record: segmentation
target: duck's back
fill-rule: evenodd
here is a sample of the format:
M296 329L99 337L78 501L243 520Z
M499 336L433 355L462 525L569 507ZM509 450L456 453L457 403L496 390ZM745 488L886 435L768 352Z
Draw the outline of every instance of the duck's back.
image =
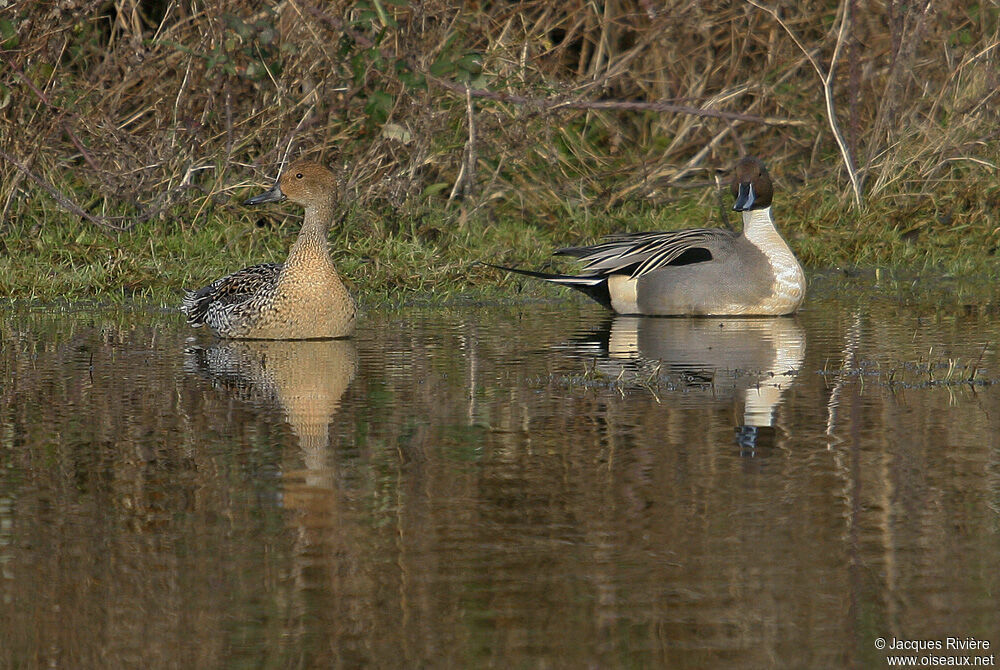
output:
M712 260L681 265L664 266L638 279L635 283L635 300L638 313L653 315L738 315L759 313L758 306L764 303L771 293L774 279L763 253L741 236L734 236L721 244L711 245Z
M266 263L245 268L224 277L198 290L186 292L181 309L186 314L188 323L195 327L206 325L222 337L241 338L256 325L261 315L268 311L270 300L274 297L283 268L282 264Z

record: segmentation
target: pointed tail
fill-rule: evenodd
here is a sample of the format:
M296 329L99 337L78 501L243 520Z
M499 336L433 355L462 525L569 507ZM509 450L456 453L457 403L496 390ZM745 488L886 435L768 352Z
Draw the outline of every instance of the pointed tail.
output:
M611 302L607 282L607 277L598 275L585 275L579 276L538 272L517 268L486 263L481 264L497 269L511 272L570 287L580 291L589 297L606 307L611 309Z

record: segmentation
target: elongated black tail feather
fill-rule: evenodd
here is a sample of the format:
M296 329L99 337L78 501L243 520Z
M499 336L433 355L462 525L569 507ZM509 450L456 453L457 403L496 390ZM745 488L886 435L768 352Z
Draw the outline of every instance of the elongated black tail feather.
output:
M583 293L605 307L611 309L611 300L606 277L597 275L584 275L580 276L538 272L519 268L497 265L489 263L482 263L496 269L507 271L570 287Z

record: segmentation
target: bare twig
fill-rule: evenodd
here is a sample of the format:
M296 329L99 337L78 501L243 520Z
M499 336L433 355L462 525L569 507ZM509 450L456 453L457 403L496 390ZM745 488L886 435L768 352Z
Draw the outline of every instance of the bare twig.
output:
M146 221L164 211L169 205L169 196L188 187L186 183L169 191L162 192L155 202L140 215L131 217L123 216L117 216L109 217L92 215L53 186L30 170L26 165L0 148L0 157L11 164L21 173L36 183L60 205L66 210L86 220L106 228L121 232L129 230L139 223Z
M464 150L460 171L449 197L449 202L453 201L456 196L462 196L471 195L475 184L476 154L475 144L476 138L474 112L471 96L467 88L467 109L468 139Z
M663 102L651 102L608 100L595 101L537 98L482 89L471 89L467 94L474 98L480 98L550 110L567 109L670 112L696 116L726 119L777 126L799 126L806 125L805 121L759 116L719 110L705 109ZM465 93L466 87L462 84L445 80L426 73L427 78L446 90Z
M828 70L825 73L821 65L774 9L765 6L754 0L745 0L750 4L770 14L789 36L807 58L822 82L828 122L841 155L851 183L855 204L860 210L862 203L861 187L850 150L839 127L834 106L832 83L838 58L843 45L849 18L849 1L842 2L838 11L840 22L835 46Z
M112 223L125 217L97 217L90 214L51 185L40 177L36 175L17 159L0 149L0 157L16 167L22 173L37 184L44 190L59 204L65 209L93 223L120 231L128 230L134 225L135 221L123 226Z
M313 103L305 111L295 127L291 132L287 134L285 141L285 149L281 157L277 172L279 175L288 161L288 157L292 150L294 145L293 143L295 138L298 134L315 108L315 103Z
M0 54L0 58L34 94L43 105L54 112L65 115L72 119L76 116L69 113L52 103L42 90L13 63ZM68 123L64 121L60 124L62 129L68 136L74 145L91 168L100 173L100 171L93 158Z
M920 43L932 5L932 0L924 0L921 5L904 10L905 14L899 14L897 3L890 2L887 9L892 30L892 61L872 127L870 146L864 168L866 175L884 146L892 145L891 139L892 133L887 131L895 122L906 80L912 76L912 67L917 47Z

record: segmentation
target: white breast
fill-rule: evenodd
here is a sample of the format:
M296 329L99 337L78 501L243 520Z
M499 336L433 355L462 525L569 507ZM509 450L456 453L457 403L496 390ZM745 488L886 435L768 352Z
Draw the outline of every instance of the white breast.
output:
M792 251L776 229L771 214L771 208L743 212L744 236L764 253L774 273L771 295L759 304L758 308L762 313L773 314L786 314L795 310L804 298L806 284L804 272Z

